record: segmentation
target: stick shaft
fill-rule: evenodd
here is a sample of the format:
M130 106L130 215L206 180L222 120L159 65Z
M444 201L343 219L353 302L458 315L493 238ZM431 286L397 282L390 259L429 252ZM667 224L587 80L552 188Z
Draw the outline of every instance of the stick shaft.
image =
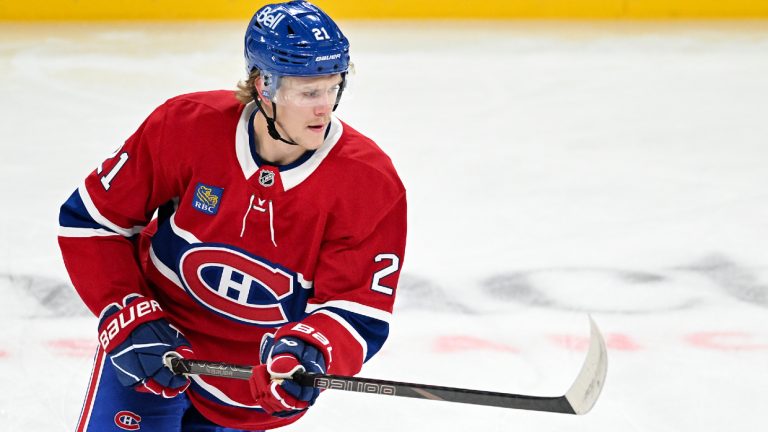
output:
M382 395L455 402L496 407L575 414L565 397L541 397L440 386L336 375L298 373L292 379L302 386L309 386L322 389L340 390ZM249 380L253 368L248 366L178 358L170 358L168 362L172 372L179 374L192 374Z
M591 336L589 349L581 370L575 381L565 395L556 397L542 397L440 386L335 375L298 373L293 375L292 380L303 386L324 389L340 390L382 395L455 402L478 405L582 415L590 411L600 394L605 381L607 370L607 353L604 340L594 321L590 318ZM249 380L254 367L197 360L182 359L176 355L167 355L164 360L167 367L177 374L192 374L223 377Z

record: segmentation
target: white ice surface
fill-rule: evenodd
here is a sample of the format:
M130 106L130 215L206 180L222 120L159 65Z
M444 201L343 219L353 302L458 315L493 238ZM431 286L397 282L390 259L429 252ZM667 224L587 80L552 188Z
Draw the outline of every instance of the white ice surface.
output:
M582 431L762 431L768 421L768 115L768 23L576 23L345 23L357 69L353 98L343 100L338 115L374 139L391 155L409 192L408 248L391 336L381 353L365 367L361 376L539 395L559 395L566 391L580 366L589 329L586 314L591 312L607 338L610 362L605 390L592 413L579 417L328 391L306 417L285 431ZM0 182L7 195L0 219L0 431L73 431L87 383L96 325L74 302L55 242L58 208L84 176L130 135L149 112L167 98L183 92L232 87L243 74L241 54L243 23L0 24Z

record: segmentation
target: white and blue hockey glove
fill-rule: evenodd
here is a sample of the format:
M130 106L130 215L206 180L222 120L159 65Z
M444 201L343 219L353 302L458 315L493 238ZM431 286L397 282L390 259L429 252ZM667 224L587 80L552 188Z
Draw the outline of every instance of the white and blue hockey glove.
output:
M313 405L320 392L318 388L302 386L289 379L297 372L326 373L326 363L322 352L312 345L297 338L291 337L280 338L276 344L268 334L261 348L261 365L255 368L249 381L251 392L254 397L262 408L273 416L288 417L296 415Z
M99 341L115 369L118 379L122 385L133 388L141 392L147 392L171 398L186 390L190 383L187 377L175 374L163 365L163 356L169 352L175 352L184 357L190 357L193 353L186 338L164 318L162 310L157 302L139 295L132 295L125 298L123 307L112 303L102 314L99 326Z

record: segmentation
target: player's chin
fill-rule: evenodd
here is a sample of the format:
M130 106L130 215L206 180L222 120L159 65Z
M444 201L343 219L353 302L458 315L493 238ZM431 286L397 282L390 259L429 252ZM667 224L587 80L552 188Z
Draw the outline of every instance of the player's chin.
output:
M302 139L300 143L303 147L309 150L314 150L318 148L323 145L324 139L324 130L320 132L308 129L302 136Z

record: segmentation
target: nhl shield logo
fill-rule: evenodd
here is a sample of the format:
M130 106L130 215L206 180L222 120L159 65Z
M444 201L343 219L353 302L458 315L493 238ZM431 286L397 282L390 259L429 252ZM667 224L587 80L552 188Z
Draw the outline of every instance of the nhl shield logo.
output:
M259 173L259 184L264 187L270 187L274 185L275 181L275 172L265 169L261 169Z

